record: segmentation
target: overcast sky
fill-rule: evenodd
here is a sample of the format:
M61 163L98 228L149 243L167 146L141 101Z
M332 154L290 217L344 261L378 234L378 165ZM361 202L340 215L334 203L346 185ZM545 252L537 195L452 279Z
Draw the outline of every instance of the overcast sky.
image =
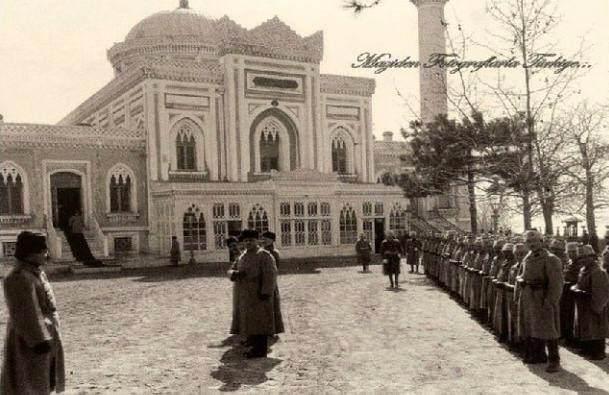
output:
M1 0L0 5L0 111L6 122L55 123L110 80L114 75L105 53L115 42L120 42L136 23L155 12L177 8L179 0ZM398 88L414 108L418 110L418 68L390 70L378 75L369 69L354 69L350 66L361 52L390 52L394 57L418 59L417 36L417 9L409 0L383 0L380 5L357 16L342 7L343 0L190 0L190 7L213 19L226 15L246 28L252 28L276 15L300 35L307 36L319 30L324 30L324 57L321 64L321 72L376 78L377 88L373 100L373 119L374 133L379 138L385 129L397 132L413 118L410 112L395 92ZM584 36L588 47L585 58L592 66L587 75L579 81L584 98L607 102L609 95L609 0L587 0L583 2L560 0L557 9L563 20L556 33L561 51L567 56L574 51ZM459 22L466 31L482 41L489 33L498 30L485 13L486 0L450 0L446 6L446 18L453 27ZM476 59L484 59L492 54L479 48L470 55Z

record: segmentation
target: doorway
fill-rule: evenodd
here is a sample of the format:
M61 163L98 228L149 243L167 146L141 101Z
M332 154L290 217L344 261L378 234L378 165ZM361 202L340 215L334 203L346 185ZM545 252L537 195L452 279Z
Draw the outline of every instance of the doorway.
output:
M69 172L61 172L51 175L52 212L53 220L53 226L63 230L67 228L71 216L77 211L83 212L82 203L82 199L81 176L77 174Z
M374 241L375 251L379 253L381 244L384 239L385 235L385 219L383 218L374 218L374 237L375 235Z

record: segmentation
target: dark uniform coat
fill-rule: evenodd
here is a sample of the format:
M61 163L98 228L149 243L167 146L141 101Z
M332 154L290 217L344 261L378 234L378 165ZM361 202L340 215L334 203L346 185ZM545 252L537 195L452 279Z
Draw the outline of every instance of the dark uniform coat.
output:
M560 335L559 305L563 287L562 263L559 258L542 248L536 252L530 251L523 260L521 277L523 284L520 307L523 311L523 317L527 335L533 338L548 340L558 339Z
M8 312L7 330L5 339L4 358L0 382L0 393L4 395L31 395L48 394L53 390L61 393L65 387L64 355L54 294L45 274L39 267L23 262L18 262L16 266L4 279L4 291ZM48 340L51 344L51 352L44 354L37 354L31 349L36 345Z
M283 333L285 328L284 327L281 310L280 295L278 286L277 281L273 295L273 303L275 319L275 329L276 333ZM268 250L274 258L276 267L279 267L280 261L280 255L277 249L273 246Z
M239 296L238 301L239 307L238 311L239 319L239 333L244 336L265 335L274 335L283 330L279 324L275 315L274 300L273 296L277 282L277 269L273 256L267 251L261 248L254 251L245 251L239 258L237 266L238 273L237 284Z
M584 266L580 272L576 287L577 289L585 292L581 293L576 292L576 311L575 334L578 339L585 341L603 339L609 336L608 310L609 294L609 279L606 272L599 267L597 263L590 267Z
M403 252L402 250L401 243L396 239L389 240L387 239L382 241L380 249L383 258L387 260L387 264L383 267L385 275L394 274L400 274L400 256Z
M372 248L370 243L366 240L359 239L355 244L355 248L357 255L359 264L369 264L371 260L371 254Z

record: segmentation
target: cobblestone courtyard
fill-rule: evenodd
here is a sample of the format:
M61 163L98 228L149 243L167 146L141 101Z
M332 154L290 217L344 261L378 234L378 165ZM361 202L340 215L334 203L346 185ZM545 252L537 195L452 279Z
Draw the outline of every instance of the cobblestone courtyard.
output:
M545 373L543 365L526 366L505 349L456 302L432 285L423 275L407 274L399 292L386 290L387 279L379 274L379 266L373 266L373 274L362 274L354 267L325 269L281 275L279 280L286 331L274 345L268 359L244 360L237 339L228 335L231 307L231 283L223 276L186 268L160 268L147 273L98 278L61 278L53 281L60 308L66 353L68 393L215 393L222 391L309 393L502 393L609 393L609 360L591 363L561 347L564 371L553 375ZM6 310L2 301L1 326L4 333Z

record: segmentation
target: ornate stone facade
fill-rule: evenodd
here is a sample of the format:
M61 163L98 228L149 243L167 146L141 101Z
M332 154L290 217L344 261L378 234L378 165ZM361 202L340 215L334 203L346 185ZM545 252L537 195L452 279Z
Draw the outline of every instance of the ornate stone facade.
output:
M65 176L65 194L72 183L81 180L81 207L85 213L92 238L96 238L104 255L130 244L134 250L168 255L172 235L177 236L186 259L191 253L199 261L227 260L224 238L244 227L276 231L283 256L342 255L353 254L356 235L364 231L375 241L389 228L403 232L407 225L406 202L399 188L376 184L371 123L371 98L376 85L372 79L320 74L320 63L323 53L322 32L303 38L275 17L252 29L245 29L226 17L214 20L192 11L184 0L176 10L154 14L135 25L122 43L115 44L107 53L116 77L65 117L58 126L4 124L0 133L7 138L6 158L22 166L38 196L45 196L29 211L39 216L27 225L48 233L55 242L52 254L63 257L61 233L49 218L57 211L52 180L59 158L66 161L63 171L79 176ZM15 226L7 238L19 231Z

